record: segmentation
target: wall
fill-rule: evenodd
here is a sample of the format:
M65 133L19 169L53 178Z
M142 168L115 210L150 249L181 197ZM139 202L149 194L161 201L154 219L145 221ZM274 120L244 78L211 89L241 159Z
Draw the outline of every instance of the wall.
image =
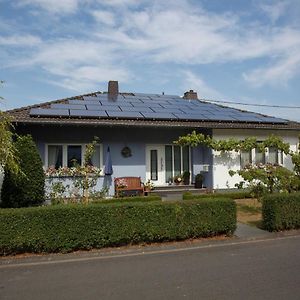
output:
M232 177L228 174L229 170L235 170L235 171L240 169L240 157L239 153L233 152L220 154L222 153L213 150L213 189L219 189L234 188L234 185L242 180L242 178L236 175ZM214 139L221 140L232 138L243 140L248 137L255 137L259 140L263 140L272 134L282 137L284 141L290 144L291 150L296 151L298 142L298 136L299 132L295 131L273 130L255 130L227 129L214 129L212 134ZM284 166L292 170L293 165L290 157L285 155L284 156Z
M189 134L193 129L185 129L181 127L177 128L156 128L108 127L103 127L87 126L83 127L77 126L41 126L34 125L25 127L21 126L17 127L18 134L23 134L30 133L38 146L41 156L44 162L45 143L90 143L96 135L98 137L103 146L103 163L105 162L107 147L110 147L113 168L114 172L112 176L107 176L100 178L97 185L97 189L101 189L104 186L109 186L111 196L114 192L113 180L115 177L130 176L140 176L142 180L145 180L146 170L146 157L145 148L146 144L172 144L174 140L177 140L179 136ZM210 150L199 147L192 150L192 161L195 161L192 167L193 173L197 174L199 165L206 163L210 163L211 155ZM121 155L121 150L126 146L130 147L133 156L125 158ZM212 175L210 171L207 175L207 185L212 184ZM208 134L208 131L199 131L203 133Z

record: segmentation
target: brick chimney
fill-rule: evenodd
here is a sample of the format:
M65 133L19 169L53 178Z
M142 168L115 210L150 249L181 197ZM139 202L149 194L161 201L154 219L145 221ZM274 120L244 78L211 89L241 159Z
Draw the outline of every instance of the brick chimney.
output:
M198 99L197 92L196 92L192 90L188 91L184 93L184 97L182 98L187 99Z
M118 81L109 81L108 84L108 96L111 97L117 97L119 93Z

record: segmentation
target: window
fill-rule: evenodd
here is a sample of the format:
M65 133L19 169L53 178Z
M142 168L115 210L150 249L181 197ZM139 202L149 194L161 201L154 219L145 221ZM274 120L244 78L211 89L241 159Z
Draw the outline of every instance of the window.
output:
M81 165L82 163L82 146L74 145L70 145L68 146L67 147L67 165L69 168L77 165Z
M48 148L48 167L55 167L55 169L57 169L63 165L63 149L62 145L49 145Z
M45 161L46 167L54 167L57 169L64 166L72 167L77 164L82 165L83 163L86 145L84 144L48 144L46 147L45 157ZM96 145L95 150L92 157L91 156L90 165L100 168L102 167L103 155L102 145Z
M268 152L268 163L273 164L277 164L282 165L283 163L283 152L275 147L270 147Z
M265 164L265 152L260 150L259 148L255 148L255 163L258 164Z
M171 181L174 176L179 175L186 171L190 171L190 148L188 147L175 146L171 145L166 145L165 148L165 182L167 183Z
M270 147L269 149L268 158L268 163L273 164L278 164L278 149L274 147Z
M252 155L251 150L247 151L243 150L241 150L240 155L240 162L241 168L243 168L247 165L252 163Z

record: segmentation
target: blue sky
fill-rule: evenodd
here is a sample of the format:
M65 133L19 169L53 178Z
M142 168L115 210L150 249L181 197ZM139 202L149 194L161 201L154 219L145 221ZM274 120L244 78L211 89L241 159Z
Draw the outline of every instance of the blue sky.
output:
M277 105L300 106L300 0L198 0L152 0L20 0L8 1L0 0L0 79L5 81L0 90L0 95L5 98L1 105L3 110L96 91L107 91L107 80L118 80L122 92L138 92L161 93L183 95L184 91L191 89L197 90L199 98ZM300 121L300 109L285 109L246 107L246 109Z

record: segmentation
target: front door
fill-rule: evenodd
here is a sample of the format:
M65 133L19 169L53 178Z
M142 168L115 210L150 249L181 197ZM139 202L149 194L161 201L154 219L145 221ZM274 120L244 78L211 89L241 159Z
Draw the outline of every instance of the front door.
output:
M146 179L151 181L157 186L161 186L166 185L173 182L173 177L179 175L186 171L191 171L190 162L190 147L182 147L175 145L146 145Z
M165 154L163 145L149 145L147 146L146 147L146 178L147 180L151 180L154 184L156 186L160 186L165 185L165 163L164 158Z

